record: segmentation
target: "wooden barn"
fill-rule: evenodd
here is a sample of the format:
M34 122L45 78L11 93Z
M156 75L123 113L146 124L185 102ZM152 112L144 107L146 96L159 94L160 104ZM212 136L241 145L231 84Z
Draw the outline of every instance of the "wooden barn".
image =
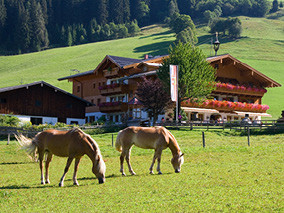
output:
M54 124L58 122L69 124L75 123L81 125L85 123L85 110L87 106L91 106L92 104L85 100L69 93L65 91L53 86L43 81L33 83L4 88L0 88L0 114L12 114L20 118L24 122L30 121L33 124L44 124L42 123Z
M73 94L97 105L86 108L86 116L89 122L96 120L104 114L108 120L115 122L120 122L126 119L145 119L149 116L144 112L142 106L138 104L132 104L132 99L135 98L135 92L137 88L137 82L141 81L141 76L156 76L156 72L163 60L167 56L147 57L143 59L134 59L107 55L98 66L94 70L58 79L63 80L67 79L73 82ZM215 121L220 119L225 120L240 120L244 118L247 113L252 120L271 116L266 113L268 106L262 104L262 98L266 92L266 87L279 87L281 85L248 65L228 54L206 58L207 60L217 71L216 82L216 88L211 95L212 98L201 105L188 101L182 102L182 108L187 114L188 120ZM170 119L172 113L170 109L163 117Z

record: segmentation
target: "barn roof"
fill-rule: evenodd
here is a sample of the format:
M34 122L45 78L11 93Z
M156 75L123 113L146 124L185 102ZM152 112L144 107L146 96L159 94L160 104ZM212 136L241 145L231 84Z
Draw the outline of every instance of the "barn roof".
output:
M19 89L25 88L29 89L28 88L32 86L41 85L42 88L44 85L64 94L73 98L78 99L78 100L83 102L87 104L88 105L94 105L86 100L76 96L63 90L48 83L43 81L37 81L32 83L20 85L8 87L2 88L0 88L0 93L6 92Z
M68 79L72 78L79 77L92 74L94 71L95 70L91 70L89 71L88 71L76 74L72 75L66 77L58 78L59 81Z

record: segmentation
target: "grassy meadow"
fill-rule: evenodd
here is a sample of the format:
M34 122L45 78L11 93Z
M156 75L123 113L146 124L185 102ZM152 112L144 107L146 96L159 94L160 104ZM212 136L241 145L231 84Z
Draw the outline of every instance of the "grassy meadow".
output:
M76 69L82 72L94 69L106 55L112 55L137 58L143 58L144 54L158 55L167 54L169 45L175 40L174 34L169 29L159 25L154 25L143 28L139 36L128 38L87 44L70 47L50 49L41 52L12 56L0 56L0 87L13 86L21 83L28 83L43 80L70 92L71 92L72 84L66 81L57 81L58 78L67 76L75 73L69 70ZM228 53L255 68L269 77L283 85L284 85L284 76L283 72L284 62L284 47L283 49L284 38L283 19L251 18L252 17L240 17L243 28L242 38L235 40L230 40L220 37L221 46L218 54ZM283 96L284 92L284 87L268 89L268 93L264 95L263 103L270 106L268 112L272 115L274 119L278 118L283 110L284 102ZM208 27L201 25L196 27L199 40L198 46L203 50L205 55L209 56L213 54L210 43L212 36L208 32Z
M74 161L66 177L64 187L60 188L58 184L66 163L66 158L54 157L50 167L50 185L40 185L40 173L38 164L30 161L14 140L9 146L5 140L0 142L0 212L7 212L101 212L213 212L217 211L226 212L283 212L284 208L283 193L283 167L284 163L283 156L283 148L284 134L277 134L257 136L251 136L251 146L247 147L247 138L238 133L227 131L205 131L206 143L206 148L202 148L201 130L172 130L185 156L185 162L180 173L176 175L170 163L171 155L170 150L165 150L162 155L161 169L164 175L149 175L148 171L153 155L153 150L146 150L133 147L131 160L133 168L137 175L132 177L126 169L127 177L122 177L119 171L119 153L111 145L112 134L91 135L99 145L107 165L106 182L99 185L97 180L91 171L91 162L85 155L82 160L78 172L78 181L81 186L73 186L72 176Z

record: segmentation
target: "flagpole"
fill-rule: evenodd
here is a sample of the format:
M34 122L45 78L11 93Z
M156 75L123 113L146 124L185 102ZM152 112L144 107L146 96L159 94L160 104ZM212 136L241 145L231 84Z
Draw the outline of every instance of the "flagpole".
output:
M179 70L179 66L177 66L176 82L176 123L178 123L178 78L179 74L178 76Z

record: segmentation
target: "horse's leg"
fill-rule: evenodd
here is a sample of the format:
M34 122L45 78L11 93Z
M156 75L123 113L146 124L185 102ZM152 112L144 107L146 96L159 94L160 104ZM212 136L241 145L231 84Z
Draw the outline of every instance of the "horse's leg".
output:
M158 174L162 174L161 170L160 169L160 164L161 160L162 150L160 150L156 153L157 155L157 170Z
M39 150L38 152L39 156L39 164L41 172L41 184L45 184L44 179L44 177L43 166L44 168L43 163L44 151L43 150Z
M45 183L48 184L50 183L49 178L49 165L52 159L52 155L53 156L50 152L47 152L46 155L46 160L45 165L46 171L45 180L46 178Z
M124 150L122 150L120 158L120 171L124 177L125 176L127 175L124 173L123 165L125 154Z
M73 184L79 186L77 179L77 173L79 165L81 158L82 157L77 157L79 158L75 158L75 164L73 178Z
M161 174L162 174L160 170L161 169L158 170L159 167L160 169L160 163L159 156L161 156L161 151L156 149L153 157L152 163L149 170L150 170L150 174L154 174L153 171L153 167L155 163L155 161L158 157L158 165L157 169L160 175Z
M68 172L70 166L73 160L73 157L69 157L67 161L66 167L65 167L63 176L61 178L59 185L61 187L65 184L63 183L67 172Z
M136 174L133 170L131 166L130 161L131 147L130 148L126 153L126 161L128 165L129 171L132 175L136 175Z

